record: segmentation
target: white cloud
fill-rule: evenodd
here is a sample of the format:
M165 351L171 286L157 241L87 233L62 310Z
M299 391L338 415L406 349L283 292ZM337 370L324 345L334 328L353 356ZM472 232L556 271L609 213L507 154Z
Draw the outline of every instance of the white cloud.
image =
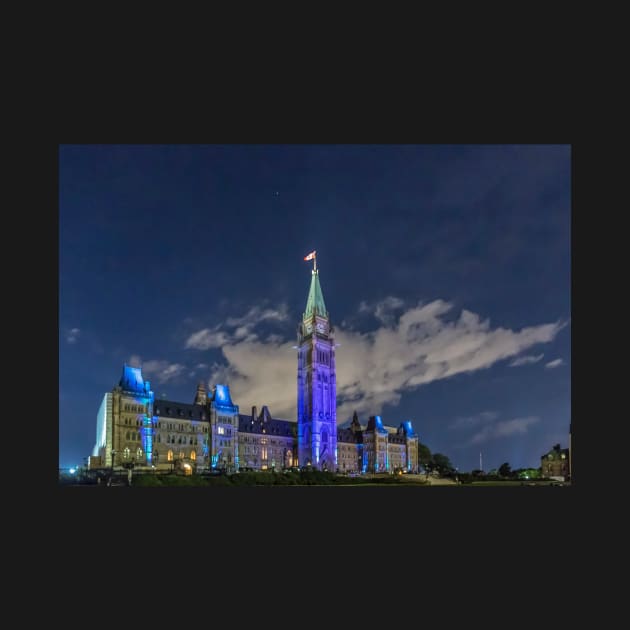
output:
M187 348L203 350L220 347L229 341L229 336L223 331L217 331L216 328L211 330L212 329L205 328L191 335L187 340L185 346Z
M253 405L260 407L267 404L273 416L286 418L295 420L297 391L296 372L296 351L291 349L294 342L281 343L277 341L266 342L252 341L223 346L222 351L227 361L227 365L214 365L209 381L209 387L218 383L228 384L234 401L239 404L243 413L247 413Z
M461 429L473 427L491 422L497 418L499 414L493 411L484 411L475 415L466 417L460 417L450 424L449 428L454 429Z
M69 344L73 344L76 343L79 337L80 333L80 329L78 328L73 328L68 331L66 336L66 340Z
M553 360L545 364L545 368L549 368L550 369L558 367L562 365L564 365L564 363L563 359L559 358L554 360Z
M403 300L392 296L388 296L382 301L377 303L374 310L375 316L378 320L385 324L388 324L394 320L394 311L401 308L404 304Z
M373 313L376 318L384 324L391 324L394 320L394 312L404 306L404 301L391 295L382 300L372 305L371 305L364 301L361 301L358 308L358 313Z
M255 342L258 338L252 331L257 325L264 321L282 322L288 320L288 309L286 304L282 304L276 309L268 308L264 309L259 306L254 306L244 315L240 317L230 317L223 323L219 324L213 328L205 328L190 335L185 344L186 349L207 350L213 348L220 348L235 341Z
M530 426L538 422L539 418L535 416L519 418L499 422L491 425L485 426L470 439L470 444L477 444L485 442L492 439L507 437L516 434L526 434Z
M129 359L127 363L132 366L142 368L142 374L145 379L154 380L159 384L163 384L176 379L182 375L188 369L184 365L177 363L171 363L165 360L151 360L142 362L141 357L137 355L132 355Z
M514 367L523 365L536 363L540 361L544 357L544 353L535 356L533 355L527 355L517 358L509 364L510 367Z
M263 310L260 306L253 306L244 316L237 318L228 318L225 323L229 326L251 326L261 321L268 320L284 321L288 319L288 309L286 304L281 304L278 309L274 309L268 308Z
M552 341L565 324L558 322L523 328L517 331L503 328L491 328L490 322L465 309L454 321L445 321L442 317L452 309L452 305L442 300L436 300L428 304L407 309L393 324L365 333L336 328L336 341L341 344L336 356L337 372L338 423L344 423L355 411L371 415L381 413L384 404L397 405L403 393L436 380L489 367L498 361L515 356L535 345ZM244 407L267 404L275 416L296 419L296 351L291 349L293 341L282 343L276 338L261 340L254 338L238 339L234 337L221 348L228 366L221 368L215 367L211 379L221 377L229 384L235 401ZM233 325L243 325L242 318L232 320Z

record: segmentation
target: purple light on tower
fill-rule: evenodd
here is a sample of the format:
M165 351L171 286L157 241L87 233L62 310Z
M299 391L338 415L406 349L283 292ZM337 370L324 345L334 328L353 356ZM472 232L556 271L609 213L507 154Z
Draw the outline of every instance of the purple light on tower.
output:
M334 330L330 324L329 314L326 309L319 280L319 271L316 266L316 252L312 252L304 260L314 260L311 281L306 308L298 328L297 408L298 412L298 461L301 466L310 464L318 468L336 469L337 436L336 425L336 376Z

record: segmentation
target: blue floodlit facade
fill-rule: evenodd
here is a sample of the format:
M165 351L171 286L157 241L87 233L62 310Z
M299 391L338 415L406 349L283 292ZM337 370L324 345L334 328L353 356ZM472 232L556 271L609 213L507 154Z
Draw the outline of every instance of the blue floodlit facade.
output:
M336 470L338 466L336 407L336 371L334 329L331 325L324 301L319 279L319 272L314 268L306 306L298 331L297 362L297 385L298 459L302 464L324 470Z
M203 383L199 383L192 404L155 398L149 382L144 379L141 368L125 364L118 385L105 395L97 415L96 442L90 461L91 468L107 468L129 465L166 470L178 469L188 474L205 470L220 469L225 471L283 469L299 466L332 471L363 473L418 471L418 437L408 419L396 427L386 426L380 415L372 416L362 425L355 413L349 428L337 429L336 407L336 367L334 330L324 303L318 272L314 268L305 311L298 327L297 364L297 421L273 418L267 406L252 407L251 414L241 414L238 405L233 403L228 384L216 384L209 392Z

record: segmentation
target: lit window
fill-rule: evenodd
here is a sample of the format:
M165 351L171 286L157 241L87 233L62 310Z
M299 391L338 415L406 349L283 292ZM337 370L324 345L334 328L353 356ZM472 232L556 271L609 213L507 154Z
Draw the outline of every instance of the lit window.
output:
M193 449L193 451L191 451L190 459L194 461L196 460L196 453Z
M217 432L219 435L223 435L225 434L225 430L224 427L218 427Z
M173 461L173 451L171 450L169 450L167 454L167 461Z
M140 459L142 458L143 454L142 448L139 447L137 450L137 458Z
M125 459L128 459L130 455L130 450L128 447L124 449L123 454Z

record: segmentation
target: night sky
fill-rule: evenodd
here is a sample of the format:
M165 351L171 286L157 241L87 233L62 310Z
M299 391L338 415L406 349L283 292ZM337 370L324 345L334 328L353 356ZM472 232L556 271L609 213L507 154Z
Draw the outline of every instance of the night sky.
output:
M408 418L431 451L445 453L460 470L478 469L480 451L486 472L506 461L514 468L540 465L540 456L558 442L567 447L570 416L570 146L549 145L398 146L394 145L145 145L63 146L59 153L59 379L59 466L80 465L95 445L97 411L104 395L119 381L124 362L141 365L157 397L192 403L198 381L227 383L242 414L267 404L273 416L296 419L296 328L306 304L312 266L303 256L316 249L322 290L337 338L338 424L346 424L355 408L362 422L375 413L393 427Z

